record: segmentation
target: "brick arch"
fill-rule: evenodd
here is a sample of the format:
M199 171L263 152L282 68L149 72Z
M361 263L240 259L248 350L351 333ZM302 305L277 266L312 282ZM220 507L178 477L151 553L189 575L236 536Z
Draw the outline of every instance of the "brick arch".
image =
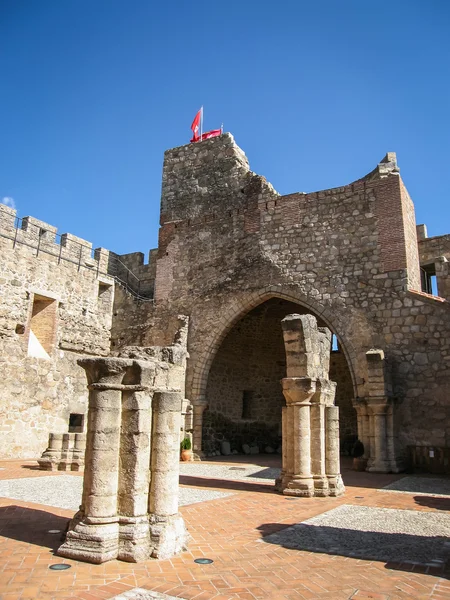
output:
M262 290L251 292L238 299L234 298L222 311L216 327L209 340L205 340L202 351L195 358L195 365L192 378L190 398L193 405L204 403L210 368L215 357L223 341L232 328L250 311L271 298L278 298L293 302L310 311L314 316L319 317L336 336L343 351L348 365L352 380L355 396L357 396L357 389L355 372L356 356L356 351L351 341L345 334L345 326L339 322L339 317L330 308L317 305L298 291L290 288L286 289L281 286L271 286Z

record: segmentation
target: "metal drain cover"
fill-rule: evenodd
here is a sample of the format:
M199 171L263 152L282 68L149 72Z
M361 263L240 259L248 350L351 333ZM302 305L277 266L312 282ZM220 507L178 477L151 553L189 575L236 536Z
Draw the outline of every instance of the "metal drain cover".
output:
M206 558L199 558L194 560L194 562L198 564L210 564L214 562L212 559Z

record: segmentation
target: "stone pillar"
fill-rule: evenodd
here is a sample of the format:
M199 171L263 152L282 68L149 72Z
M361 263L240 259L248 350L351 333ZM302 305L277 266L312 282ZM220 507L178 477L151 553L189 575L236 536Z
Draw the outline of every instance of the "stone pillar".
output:
M84 462L86 446L86 433L74 433L75 438L72 463L71 468L72 471L79 471L84 469Z
M331 339L331 332L324 328L318 328L316 319L311 315L299 315L293 314L286 317L282 322L287 361L287 377L282 380L282 387L286 402L282 415L283 455L283 464L280 478L276 482L276 489L286 495L303 496L318 496L341 495L344 490L339 472L339 429L335 427L337 407L332 418L327 419L327 410L334 402L336 384L328 380Z
M329 496L337 496L342 494L345 490L340 471L340 458L339 435L339 408L333 405L328 405L325 409L326 450L326 472L328 480L329 492Z
M370 430L370 451L367 471L374 472L399 472L403 465L399 464L395 456L394 410L395 406L391 384L383 350L379 349L371 349L366 354L368 378L367 385L367 395L365 399Z
M203 398L198 398L193 404L192 408L193 414L193 451L194 459L201 459L203 456L202 444L203 422L203 414L207 406L207 401Z
M179 465L179 434L181 422L182 394L178 392L155 392L153 402L153 419L151 465L152 476L149 500L150 526L151 539L153 547L152 557L157 558L167 558L185 549L187 545L188 537L184 522L178 511Z
M182 347L148 348L129 347L123 350L126 357L81 359L77 363L85 369L88 381L89 399L85 472L82 503L79 511L70 523L65 542L58 550L58 555L99 563L116 558L132 562L156 558L168 558L186 547L188 537L182 517L178 513L179 440L183 392L179 389L169 389L172 374L180 379L180 362L184 361ZM163 386L157 392L155 385Z
M89 405L85 472L83 484L83 495L80 510L71 522L64 544L58 550L59 555L95 563L100 563L119 557L119 526L118 503L119 468L119 452L120 442L122 382L127 368L133 361L110 358L80 359L79 364L86 370L89 386Z
M129 386L123 391L122 402L122 419L120 445L119 489L118 502L118 511L120 518L119 555L118 559L131 562L138 562L149 557L152 550L149 537L149 527L147 510L150 479L150 440L152 420L152 401L148 388L154 375L154 369L142 369L142 363L136 363L134 368L139 369L139 373L135 373L135 380L140 381L140 385Z
M284 429L287 434L283 440L283 457L286 461L283 465L283 474L276 484L276 488L286 495L301 496L314 496L314 484L311 471L310 401L315 391L315 384L309 378L286 378L282 380L283 391L286 401L285 413L286 417Z
M357 428L358 438L362 443L364 447L364 457L368 459L370 456L371 441L370 424L370 420L366 402L364 398L357 397L353 401L353 407L355 408L357 415Z
M372 402L369 406L369 412L372 418L373 442L373 451L368 469L367 470L371 472L389 472L391 468L390 462L387 457L388 452L387 427L387 398L377 402Z

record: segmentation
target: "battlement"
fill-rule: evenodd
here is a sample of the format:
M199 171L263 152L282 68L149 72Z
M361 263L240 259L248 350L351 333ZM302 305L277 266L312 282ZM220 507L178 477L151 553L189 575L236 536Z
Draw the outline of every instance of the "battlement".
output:
M87 269L99 275L113 277L135 296L145 299L150 299L153 295L155 272L155 259L150 260L148 265L144 265L143 253L134 253L121 256L103 248L93 249L93 243L70 233L57 234L57 227L30 216L19 218L15 209L0 203L0 237L12 240L13 248L17 245L24 245L36 251L36 257L42 253L56 257L58 262L63 261L74 264L80 269ZM150 251L150 257L155 256L155 251Z

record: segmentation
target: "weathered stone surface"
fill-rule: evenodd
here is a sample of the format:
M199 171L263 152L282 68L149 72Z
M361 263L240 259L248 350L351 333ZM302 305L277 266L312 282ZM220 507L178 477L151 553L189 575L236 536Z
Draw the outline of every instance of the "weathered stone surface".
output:
M86 445L86 434L80 433L74 433L58 434L50 433L49 438L48 447L42 455L38 462L40 469L54 471L58 470L65 471L82 471L84 468L84 461Z
M45 449L49 432L65 433L70 413L86 414L87 403L84 377L76 361L83 355L108 355L110 348L117 354L126 346L134 346L129 357L138 360L139 346L173 347L169 352L177 369L159 369L157 386L163 389L170 384L182 390L186 434L192 437L195 457L202 457L202 437L217 453L224 431L212 431L211 421L219 423L219 414L241 427L253 420L258 437L264 422L271 428L269 440L246 438L242 443L278 446L282 398L275 382L285 375L283 363L267 367L270 348L282 346L281 332L271 334L269 318L266 335L256 339L257 352L248 342L259 318L249 314L257 308L270 311L269 303L279 301L296 305L285 314L305 311L316 316L320 327L331 329L339 341L339 358L331 358L332 379L338 383L336 396L341 412L341 432L353 440L357 411L358 436L370 446L369 420L380 420L366 404L378 383L369 383L367 352L374 348L383 350L390 375L386 421L391 447L387 461L393 471L402 467L407 445L449 445L450 325L449 282L450 234L429 239L423 226L417 243L413 204L399 174L395 154L390 152L370 174L348 185L318 192L280 196L264 178L250 171L248 161L230 134L166 151L164 162L159 247L150 252L148 266L140 252L119 257L101 248L92 255L91 244L67 233L59 238L54 227L31 217L15 222L15 210L0 205L0 356L3 377L0 434L0 452L3 457L38 457ZM29 355L35 300L41 296L50 300L40 332L49 354ZM179 314L191 316L186 383L174 336L179 330ZM242 404L245 391L253 391L260 410L255 420L242 419ZM429 283L435 272L440 297L430 295ZM307 360L310 350L305 348L305 370L319 367ZM207 436L201 435L208 410L213 419L206 418ZM155 302L144 301L154 290ZM123 276L119 286L113 278Z
M151 558L167 558L185 549L189 538L182 517L178 513L179 447L183 394L174 388L155 389L159 371L163 370L169 372L185 362L186 349L185 340L180 340L177 361L170 348L138 351L127 349L122 353L128 357L89 358L78 361L86 372L89 390L89 414L82 504L80 510L70 524L64 544L58 550L59 555L99 563L114 559L136 562Z
M288 376L282 380L283 393L286 400L282 418L283 436L283 454L282 471L280 477L276 482L276 489L286 495L309 497L314 496L340 496L344 491L339 464L339 409L334 404L336 384L328 379L331 333L323 328L318 328L316 319L311 315L292 314L283 319L282 326L286 350L287 372Z

